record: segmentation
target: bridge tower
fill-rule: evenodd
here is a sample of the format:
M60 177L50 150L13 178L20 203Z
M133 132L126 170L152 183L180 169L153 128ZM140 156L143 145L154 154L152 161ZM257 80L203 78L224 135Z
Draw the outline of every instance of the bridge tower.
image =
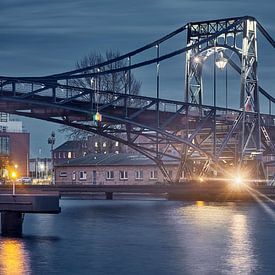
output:
M258 61L257 48L257 23L255 19L247 16L246 20L240 22L238 18L234 19L226 19L211 21L189 23L187 33L187 47L190 47L186 53L185 88L185 102L202 105L204 104L203 81L203 68L206 61L211 55L213 59L213 106L217 107L217 94L219 91L216 85L216 69L224 69L228 64L234 67L240 74L240 97L239 106L242 113L240 115L234 126L238 133L235 138L239 148L235 157L237 160L240 169L248 154L254 153L258 176L261 157L261 124L259 98L259 92L257 68ZM213 139L213 153L215 159L221 157L217 152L216 121L216 110L213 116L212 141ZM229 52L232 52L238 56L239 60L239 66L231 60ZM233 24L235 26L227 30L228 26ZM210 35L214 38L209 40Z

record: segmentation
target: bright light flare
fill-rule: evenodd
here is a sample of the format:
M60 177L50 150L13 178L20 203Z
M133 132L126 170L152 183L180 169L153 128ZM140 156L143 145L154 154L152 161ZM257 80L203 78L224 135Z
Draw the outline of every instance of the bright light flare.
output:
M238 176L234 178L234 183L238 185L242 184L243 183L243 179L239 176Z
M195 56L194 61L196 63L200 63L200 57L199 56Z
M17 174L14 170L11 174L11 176L14 180L17 176Z
M233 178L232 182L233 186L237 188L243 187L245 184L245 180L243 176L241 175L237 175Z

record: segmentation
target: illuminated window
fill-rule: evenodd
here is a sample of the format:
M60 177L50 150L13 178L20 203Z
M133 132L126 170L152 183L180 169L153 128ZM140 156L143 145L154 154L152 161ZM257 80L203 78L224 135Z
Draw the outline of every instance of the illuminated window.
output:
M139 171L135 171L135 179L138 180L142 180L143 178L143 171L141 170L137 170Z
M72 157L72 152L68 152L68 159L71 159Z
M76 173L77 172L73 171L72 176L72 180L76 180Z
M106 180L113 180L114 178L114 171L106 171Z
M79 179L82 180L86 180L87 179L87 175L86 171L80 171L79 174Z
M150 172L150 179L157 179L157 170L153 170L151 171Z
M117 140L115 143L116 148L117 147L119 146L119 142Z
M103 142L103 147L106 147L106 142Z
M98 147L98 142L95 142L95 147Z
M128 178L128 172L126 171L119 171L119 176L120 180L127 180Z

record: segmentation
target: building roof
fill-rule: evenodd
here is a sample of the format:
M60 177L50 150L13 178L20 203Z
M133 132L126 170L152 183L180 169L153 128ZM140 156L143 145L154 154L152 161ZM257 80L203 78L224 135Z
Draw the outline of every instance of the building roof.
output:
M56 166L60 167L60 166L64 167L65 166L95 166L93 165L100 166L134 166L155 165L155 162L143 155L136 155L123 153L117 154L112 154L114 153L110 154L90 154L80 158L72 159L71 159L67 161L56 165ZM167 160L166 162L173 164L174 162L169 161Z
M62 144L53 150L56 151L54 152L59 151L66 152L78 150L81 148L82 141L76 140L69 140L71 141L67 141Z

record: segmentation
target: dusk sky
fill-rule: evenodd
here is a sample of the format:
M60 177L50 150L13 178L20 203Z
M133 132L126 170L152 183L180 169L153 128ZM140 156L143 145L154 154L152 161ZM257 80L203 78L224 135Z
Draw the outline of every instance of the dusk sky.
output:
M99 51L103 52L108 49L117 49L122 53L132 50L156 39L168 33L190 21L197 21L211 19L249 15L255 16L269 32L275 38L275 21L274 17L275 7L273 0L194 0L140 0L136 1L128 0L119 1L109 0L19 0L0 0L1 5L0 28L0 60L1 64L0 75L16 76L21 75L33 76L50 74L73 69L77 61L92 51ZM47 139L53 129L57 132L57 146L64 138L57 130L59 126L44 122L27 119L23 119L26 130L31 133L31 156L38 155L39 147L42 147L42 155L49 155L49 147L47 143ZM274 82L271 81L274 76L274 56L268 55L268 51L260 50L268 48L261 36L259 42L263 41L263 46L259 45L259 54L263 55L265 62L260 64L260 70L265 78L263 87L270 91L275 88ZM181 46L185 46L184 40ZM185 74L182 70L179 74Z

